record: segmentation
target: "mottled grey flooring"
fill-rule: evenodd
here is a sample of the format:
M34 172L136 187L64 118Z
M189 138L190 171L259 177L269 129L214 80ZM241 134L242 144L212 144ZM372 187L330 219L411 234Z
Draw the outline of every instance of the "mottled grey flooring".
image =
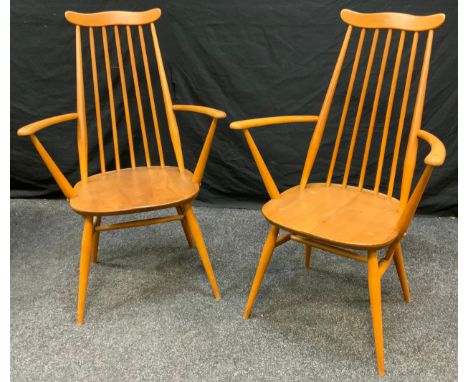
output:
M215 302L195 249L188 249L179 222L168 224L103 233L100 248L100 262L91 269L85 326L75 326L77 281L82 223L64 201L11 200L11 375L13 381L232 381L380 381L376 374L365 265L318 251L314 252L311 271L306 271L303 265L303 249L298 243L288 243L276 250L249 320L245 322L241 316L268 227L259 211L195 207L223 297ZM448 218L417 217L403 242L407 270L412 296L410 305L404 302L393 265L383 278L383 311L387 381L455 381L457 377L457 220Z

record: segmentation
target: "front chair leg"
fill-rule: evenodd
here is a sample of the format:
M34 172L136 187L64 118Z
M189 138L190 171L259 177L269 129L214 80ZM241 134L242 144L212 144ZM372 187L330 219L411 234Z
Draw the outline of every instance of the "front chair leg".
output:
M279 229L277 226L272 226L269 232L265 243L263 249L259 262L252 286L245 309L243 315L244 320L249 318L252 306L254 302L262 281L265 273L268 266L275 247L276 242Z
M95 220L93 227L91 254L91 261L96 264L97 260L98 248L99 244L100 232L95 229L97 227L101 224L101 218L99 215Z
M405 301L408 303L410 302L410 293L404 264L402 250L400 242L396 248L393 258L394 263L397 270L398 275L403 293Z
M183 211L187 220L189 230L192 234L203 265L212 288L213 289L213 293L216 299L220 299L220 295L214 274L212 267L199 225L190 204L188 204L183 206Z
M189 227L187 222L187 218L184 216L184 217L181 221L182 229L183 227L184 232L188 245L189 248L193 248L193 244L191 235ZM182 207L178 206L176 208L178 214L180 215L184 215L183 209Z
M89 271L93 233L93 218L90 216L86 216L84 219L84 226L82 238L79 281L78 294L77 321L77 325L82 325L84 320L84 313Z
M372 318L374 331L375 347L378 372L380 376L384 376L384 359L383 336L382 318L381 299L381 281L378 262L377 253L374 249L368 252L368 283Z
M311 246L306 244L305 247L305 265L306 269L310 270L310 261L312 253L312 248Z

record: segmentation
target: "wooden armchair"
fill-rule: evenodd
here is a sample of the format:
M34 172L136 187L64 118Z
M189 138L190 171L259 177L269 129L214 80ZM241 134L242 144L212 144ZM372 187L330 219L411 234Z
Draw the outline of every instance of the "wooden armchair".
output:
M221 298L199 225L192 210L192 202L198 194L218 120L226 117L225 112L206 107L186 105L173 105L165 73L155 25L161 14L160 8L142 12L122 12L118 11L89 14L66 12L65 17L72 24L76 25L76 52L77 112L54 117L30 124L18 130L18 135L29 137L73 209L84 218L79 279L77 319L78 326L83 323L85 302L90 262L96 262L100 232L111 230L177 221L181 223L190 248L193 238L216 299ZM71 120L77 120L77 130L79 161L81 180L74 187L70 184L36 136L38 132L47 127ZM193 173L185 168L179 132L174 111L199 113L210 117L212 121L197 164ZM88 132L85 99L85 77L83 67L82 28L89 34L91 72L97 135L99 147L100 173L90 176L88 169ZM170 135L178 167L165 164L155 104L151 73L145 39L145 30L151 36ZM117 62L111 64L118 66L125 119L125 128L131 167L125 169L121 164L122 134L118 135L114 86L111 72L110 43L107 32L113 33ZM163 209L175 207L178 212L174 215L107 225L102 224L102 217ZM113 155L115 169L111 169L106 162L104 140L106 127L111 130ZM142 139L139 144L135 142L129 108L136 103ZM139 39L140 56L144 69L144 79L140 82L133 38ZM153 126L159 161L157 166L148 137L149 124ZM104 68L98 68L96 34L101 35L104 58ZM125 68L130 69L135 92L127 92ZM142 145L144 152L145 164L138 165L134 150ZM147 97L151 111L151 120L145 120L143 106L148 104L142 98ZM121 33L127 36L128 52L122 50ZM100 88L100 81L107 82L107 93ZM104 107L109 109L110 121L104 118ZM99 73L103 74L104 80L100 78Z
M397 270L405 300L411 301L400 242L408 229L433 169L443 164L446 150L440 140L430 133L421 129L422 116L434 30L442 25L446 16L442 14L421 16L393 13L362 14L343 9L340 15L348 27L330 83L319 115L270 117L233 122L230 126L235 130L241 130L244 134L271 200L263 206L262 212L271 225L261 256L244 313L244 320L248 317L275 247L292 240L305 245L305 266L309 268L312 248L317 248L367 264L370 301L374 332L378 373L384 375L384 359L381 302L381 278L393 260ZM280 193L249 131L256 127L297 122L316 123L299 185ZM322 183L309 183L309 178L320 146L333 98L354 29L358 39L333 151L331 156L327 179ZM361 161L357 185L349 185L351 166L356 147L357 137L367 93L378 40L381 36L385 38L381 62L375 84L370 93L374 95L365 142L360 151L362 155L354 158ZM344 143L342 139L351 99L366 35L371 38L371 42L350 141ZM409 130L405 132L404 127L418 42L423 35L427 35L413 115ZM415 187L411 192L417 157L419 139L430 145L430 152L424 160L426 166ZM386 64L389 54L393 34L398 40L394 66L388 70L390 83L388 95L381 90L386 71ZM391 121L399 73L406 71L398 121ZM393 196L403 135L407 136L407 145L401 172L401 189L399 200ZM380 140L373 140L380 97L386 104ZM333 175L340 148L346 158L343 174ZM377 170L374 178L366 181L366 172L372 152ZM406 39L411 45L407 69L401 63ZM385 194L380 190L385 171L388 175L388 186ZM387 143L391 143L389 150L391 161L384 166ZM288 231L284 236L277 237L280 228ZM385 249L384 255L379 261L377 251ZM352 250L363 250L367 252L366 256ZM342 180L337 183L333 182L333 178ZM394 140L388 139L392 131Z

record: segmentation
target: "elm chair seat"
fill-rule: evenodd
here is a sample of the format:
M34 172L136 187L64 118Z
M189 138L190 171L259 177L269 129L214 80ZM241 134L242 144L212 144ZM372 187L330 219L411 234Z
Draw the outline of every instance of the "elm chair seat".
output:
M137 167L97 174L88 178L87 183L79 182L74 186L75 194L70 200L71 208L80 214L101 215L108 215L140 212L180 205L195 198L199 191L199 184L193 182L193 173L186 169L181 173L177 167L167 166L163 168L158 166L150 167Z
M303 191L299 186L291 188L281 194L279 198L271 200L262 207L263 214L268 221L286 230L324 242L358 248L381 248L391 243L398 235L397 225L400 215L399 207L400 203L397 199L391 198L386 195L355 187L349 186L345 188L337 184L308 184Z

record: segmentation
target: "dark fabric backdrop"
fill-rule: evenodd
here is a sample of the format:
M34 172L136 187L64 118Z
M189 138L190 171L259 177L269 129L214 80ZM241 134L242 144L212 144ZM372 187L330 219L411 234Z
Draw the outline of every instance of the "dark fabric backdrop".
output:
M233 120L265 116L296 114L318 114L324 97L346 28L339 15L341 9L347 8L363 12L390 11L424 15L439 12L447 14L446 23L436 31L423 119L423 128L436 134L447 146L447 161L443 167L435 170L418 212L457 215L457 195L457 1L449 1L326 1L290 0L273 1L260 0L214 1L103 1L85 2L54 0L43 2L18 0L11 4L11 197L60 197L58 189L29 140L15 136L17 128L38 119L75 111L75 29L64 20L65 10L92 12L107 10L143 10L156 7L162 8L162 17L157 23L159 38L174 102L212 106L226 111L229 117L220 123L209 160L199 199L212 204L246 207L265 200L267 195L242 134L229 130L228 125ZM281 190L298 184L313 125L297 124L258 129L254 136ZM41 138L72 183L79 180L75 124L69 123L41 132ZM185 114L177 114L187 168L193 169L210 120ZM339 109L332 109L325 135L311 178L323 180L326 175L340 114ZM344 139L348 142L362 81L357 80ZM95 134L90 134L91 172L97 172L99 167ZM171 155L169 162L175 163L167 133L163 133L166 155ZM164 131L164 113L159 93L158 100L159 119ZM383 125L384 113L379 108L376 135ZM369 115L374 92L370 92L364 111ZM345 91L337 89L336 104L344 99ZM87 93L88 113L92 113L92 93ZM391 128L395 130L399 107L396 105ZM124 113L118 112L119 128L124 129ZM88 122L89 131L95 131L95 120L91 117ZM419 70L418 66L413 78L413 89L417 84ZM418 54L422 53L426 37L420 40ZM351 172L351 181L356 182L358 170ZM406 75L406 65L402 64L400 79ZM138 115L134 113L134 129L138 128ZM114 83L118 83L118 71L113 70ZM381 58L377 55L374 67L379 68ZM397 44L397 33L392 41L392 50ZM367 123L363 120L361 130L367 131ZM418 175L423 167L420 159L417 171ZM107 153L112 157L111 146L106 146ZM375 161L371 161L370 168L375 170ZM409 114L405 127L412 121ZM411 46L408 38L404 48ZM388 67L394 68L390 57ZM422 152L428 152L421 143ZM367 61L363 57L360 67Z

